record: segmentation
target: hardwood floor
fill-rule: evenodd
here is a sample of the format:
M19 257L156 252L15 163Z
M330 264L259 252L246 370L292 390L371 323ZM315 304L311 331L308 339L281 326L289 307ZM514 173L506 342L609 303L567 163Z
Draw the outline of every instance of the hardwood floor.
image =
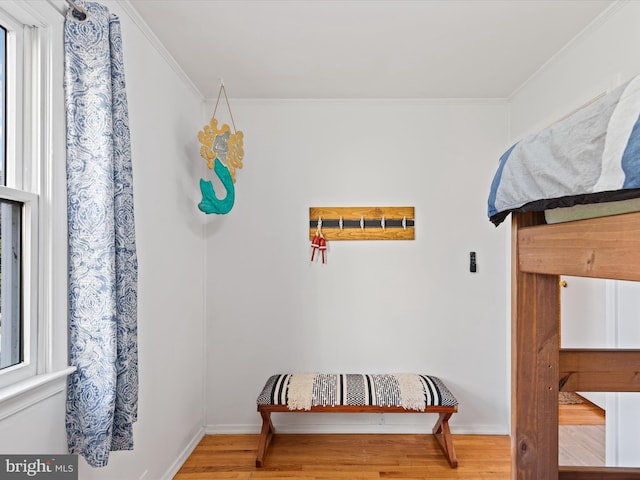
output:
M559 465L584 466L605 466L605 412L595 405L585 400L583 404L571 405L559 405Z
M454 444L459 462L457 470L450 468L434 437L430 435L360 434L279 434L274 437L262 469L254 467L259 435L206 435L173 480L253 479L320 480L369 480L378 479L433 480L457 479L478 480L510 480L510 440L508 436L477 435L454 435ZM604 460L604 416L602 411L587 403L578 405L560 405L559 460L560 465L592 465Z
M585 400L584 403L579 404L559 405L559 425L605 425L605 416L604 411L595 405Z
M482 480L508 480L510 476L510 442L508 436L454 435L454 442L460 465L457 469L450 468L433 435L359 434L280 434L275 436L265 460L265 467L259 469L254 466L259 435L209 435L204 438L173 480L246 479L328 480L361 480L384 479L425 480L465 479Z
M605 429L604 425L568 425L559 427L559 465L568 466L605 466Z

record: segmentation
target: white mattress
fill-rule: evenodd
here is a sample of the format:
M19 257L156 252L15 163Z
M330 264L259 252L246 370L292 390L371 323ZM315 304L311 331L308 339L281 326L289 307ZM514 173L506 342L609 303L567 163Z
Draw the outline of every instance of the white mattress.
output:
M565 222L589 218L593 218L627 213L640 211L640 198L611 202L577 205L570 207L550 209L545 211L545 217L548 224Z

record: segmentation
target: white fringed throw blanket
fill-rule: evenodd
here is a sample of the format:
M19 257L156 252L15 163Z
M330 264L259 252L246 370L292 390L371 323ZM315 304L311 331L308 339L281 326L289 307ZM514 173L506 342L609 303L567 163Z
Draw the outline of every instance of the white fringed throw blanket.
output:
M397 374L343 374L298 373L294 374L278 374L269 378L257 400L257 404L269 404L286 405L291 410L310 410L313 406L342 405L366 406L368 405L401 407L408 410L424 411L427 406L456 406L458 402L441 380L434 376L401 373Z

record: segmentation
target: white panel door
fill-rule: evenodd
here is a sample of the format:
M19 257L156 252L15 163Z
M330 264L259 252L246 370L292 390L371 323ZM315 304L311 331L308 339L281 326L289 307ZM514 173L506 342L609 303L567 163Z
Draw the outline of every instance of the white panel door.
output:
M606 462L609 466L632 467L640 467L640 393L610 393L607 401ZM607 289L609 307L608 318L610 325L610 335L616 348L640 349L640 282L611 281Z

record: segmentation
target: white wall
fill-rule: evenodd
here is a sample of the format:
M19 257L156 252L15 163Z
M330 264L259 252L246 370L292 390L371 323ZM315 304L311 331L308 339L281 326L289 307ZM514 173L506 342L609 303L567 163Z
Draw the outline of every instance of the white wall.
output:
M451 420L454 432L508 433L508 413L505 300L506 238L486 218L486 202L493 169L506 145L506 106L504 101L231 101L236 126L245 132L245 167L237 173L236 205L228 215L207 218L207 318L208 324L207 429L211 432L259 432L259 420L254 401L270 374L291 371L378 373L406 371L439 375L459 398L461 411ZM310 263L309 206L415 206L416 239L412 241L328 241L327 264ZM409 431L427 428L421 416L350 416L346 418L288 415L276 419L276 428L292 431ZM469 251L477 251L478 273L469 273Z
M566 288L561 288L561 348L615 348L608 333L610 329L606 320L608 309L606 280L580 277L565 276L561 277L566 283ZM578 392L584 397L605 410L607 406L607 394L602 392Z
M137 242L139 261L139 420L134 426L135 449L130 452L112 452L108 467L97 469L90 467L80 458L80 479L156 480L171 477L194 442L198 441L203 432L204 416L204 269L203 220L196 207L198 182L202 170L196 136L203 114L201 98L173 70L117 2L102 2L121 18L131 133ZM5 453L66 453L66 438L64 428L64 394L59 394L0 422L0 452ZM56 301L64 303L66 293L63 280L55 293ZM55 336L66 330L66 318L57 317ZM64 112L61 108L57 114L58 124L64 124ZM56 164L64 171L64 158L58 158ZM58 252L63 259L67 254L64 249Z
M136 212L140 269L140 418L135 427L135 451L114 453L107 469L92 469L81 463L81 478L157 479L171 474L200 435L203 423L210 432L257 432L259 421L254 401L268 374L287 371L424 372L442 376L461 402L460 411L452 421L453 432L508 433L509 416L507 335L508 245L506 232L495 229L486 218L486 198L497 159L512 140L544 126L620 80L640 72L640 58L634 52L639 38L640 3L632 2L617 5L607 17L552 60L510 100L510 139L507 131L507 105L499 101L232 101L236 123L245 133L245 167L238 172L236 205L229 215L205 217L195 209L198 199L197 182L203 170L195 134L208 119L212 109L202 113L199 97L173 71L118 2L106 2L122 19L133 150ZM309 263L308 207L412 205L417 209L415 241L372 241L330 242L327 265ZM0 422L0 450L4 453L65 452L64 395L57 395ZM288 431L409 431L430 429L432 421L413 416L350 416L346 418L285 415L274 420ZM468 273L468 251L477 251L479 273Z
M516 140L527 134L538 130L557 120L597 95L640 73L640 58L635 54L634 47L640 35L637 25L640 8L639 2L617 2L562 51L551 59L513 95L510 101L510 124L512 139Z
M640 59L636 48L640 41L640 30L636 27L640 21L640 2L620 2L615 4L606 13L564 50L552 59L510 98L510 110L512 141L546 126L601 93L640 73ZM609 326L603 329L602 313L606 312L609 321L622 322L630 321L637 326L637 314L631 315L625 307L623 313L619 304L616 312L614 288L607 288L604 280L579 280L567 278L569 291L573 286L579 288L583 301L581 306L563 308L563 346L603 347L603 342L612 342ZM640 419L640 406L638 394L629 394L607 403L607 461L609 465L640 466L640 443L637 435ZM638 284L629 284L624 289L634 288L633 298L640 298ZM568 291L563 293L563 300L573 295ZM626 323L619 323L618 328L623 330ZM583 307L587 303L591 306L587 309Z

